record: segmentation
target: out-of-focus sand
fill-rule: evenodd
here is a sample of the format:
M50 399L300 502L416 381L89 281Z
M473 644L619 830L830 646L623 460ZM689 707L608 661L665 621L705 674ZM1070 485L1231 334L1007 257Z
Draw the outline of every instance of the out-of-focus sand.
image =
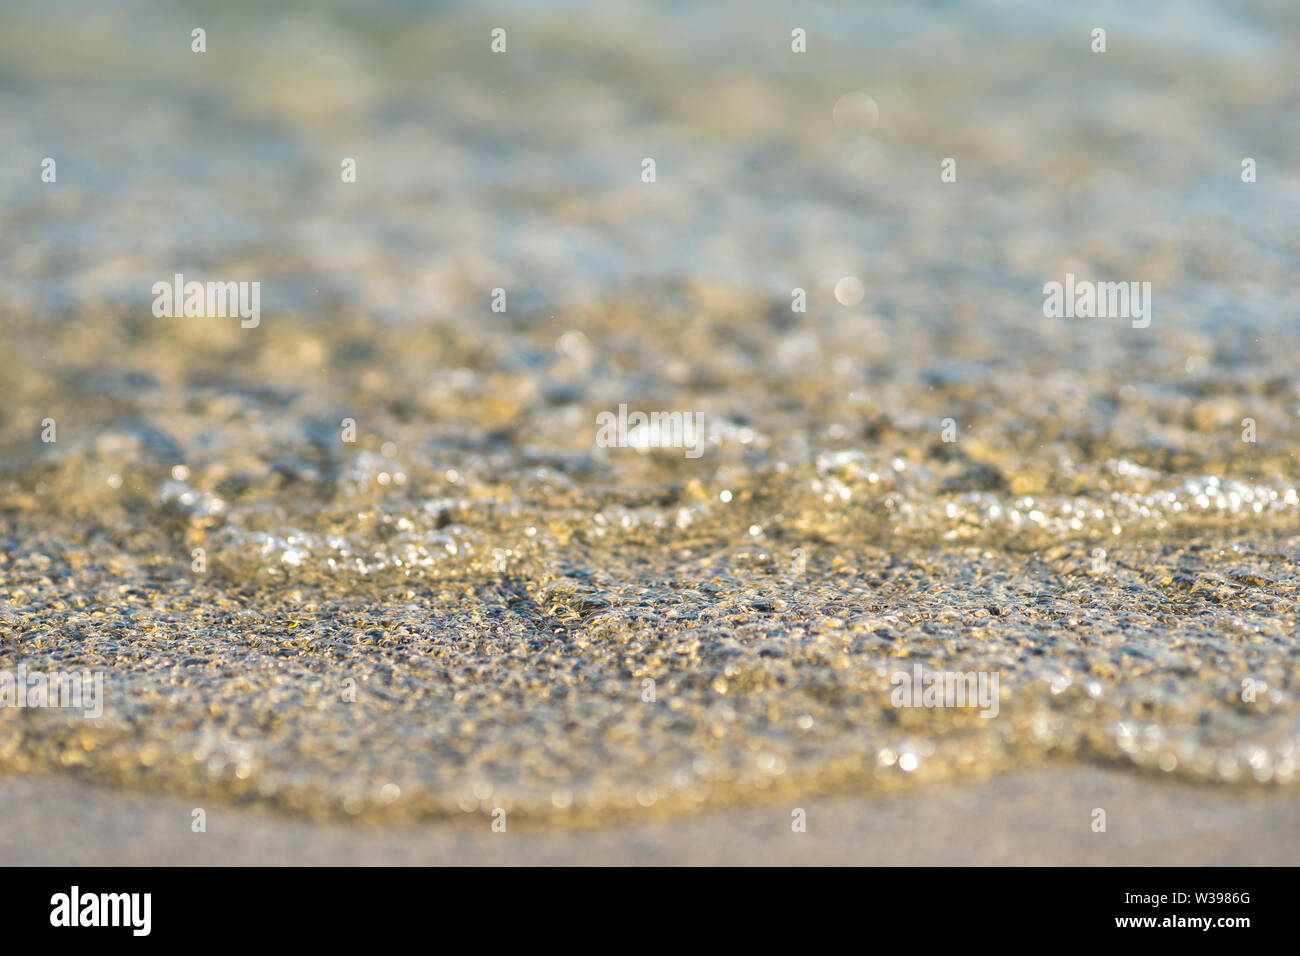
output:
M14 778L0 782L0 865L625 865L755 864L764 865L1294 865L1294 847L1278 835L1300 831L1300 800L1276 790L1245 793L1183 784L1093 768L1050 767L1006 774L981 783L951 785L914 793L810 798L800 804L807 814L807 832L791 832L791 806L770 804L710 812L691 817L571 831L509 828L494 834L485 816L472 827L457 823L386 828L310 823L251 810L207 806L207 832L191 832L192 804L171 797L108 790L57 777ZM1107 832L1094 833L1090 824L1096 807L1107 810Z

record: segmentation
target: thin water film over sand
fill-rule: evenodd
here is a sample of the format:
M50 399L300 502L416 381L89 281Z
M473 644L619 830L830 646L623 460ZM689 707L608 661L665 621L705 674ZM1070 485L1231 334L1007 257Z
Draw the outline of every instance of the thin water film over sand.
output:
M810 4L798 22L779 4L412 5L390 2L349 14L308 2L202 10L207 52L190 50L201 8L16 3L0 31L0 96L8 174L0 182L0 668L105 674L102 717L55 707L0 707L0 769L369 821L483 820L499 807L521 822L575 824L809 795L884 791L1064 762L1254 791L1300 781L1300 653L1297 642L1300 189L1296 11L1283 4L1195 4L1171 21L1139 21L1118 3L1085 17L1026 4ZM184 280L260 283L259 321L156 308L154 284ZM1044 285L1079 281L1151 283L1142 316L1045 315ZM993 707L897 706L898 674L997 675ZM620 443L598 442L598 417L621 408L700 415L699 457L633 427ZM1094 19L1108 25L1108 51L1092 52ZM792 52L792 28L806 29L808 53Z

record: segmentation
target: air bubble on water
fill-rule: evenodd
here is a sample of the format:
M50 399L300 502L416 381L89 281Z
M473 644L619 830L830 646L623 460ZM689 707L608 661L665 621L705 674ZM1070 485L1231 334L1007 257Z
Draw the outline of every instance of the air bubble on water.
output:
M861 280L855 276L846 276L836 281L834 293L836 300L842 305L848 307L856 306L863 301L865 294L865 287Z

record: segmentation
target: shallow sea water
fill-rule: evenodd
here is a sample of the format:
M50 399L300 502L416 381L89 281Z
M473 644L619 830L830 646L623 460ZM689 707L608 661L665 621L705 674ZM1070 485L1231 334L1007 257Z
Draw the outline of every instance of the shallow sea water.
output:
M0 34L0 95L8 173L0 184L0 668L105 671L105 716L0 708L0 772L63 772L87 780L371 821L458 817L504 808L522 820L596 822L618 814L913 786L1049 762L1102 764L1236 788L1294 787L1300 778L1300 496L1297 488L1300 202L1296 13L1279 4L1192 4L1176 22L1128 22L1122 4L1107 9L1110 52L1088 52L1090 21L1021 4L812 5L801 24L776 5L621 5L377 6L365 17L294 3L273 14L240 2L208 15L209 53L189 53L191 16L132 7L18 3ZM1153 283L1153 321L1044 318L1042 285L1066 275ZM154 318L150 288L174 275L262 282L262 320ZM629 408L704 412L710 437L704 453L595 446L597 413ZM891 674L913 667L1000 675L999 714L891 706ZM863 280L864 301L841 306L833 289L846 274ZM792 25L809 29L809 54L788 52ZM508 53L488 53L488 30L507 28ZM939 183L939 160L957 157L958 183ZM38 182L45 155L58 157L58 184ZM834 105L856 91L872 97L873 111ZM338 181L343 156L358 158L358 183ZM1245 155L1258 160L1259 183L1239 181ZM490 311L494 287L508 290L508 312ZM640 181L644 156L657 158L657 182ZM807 313L790 311L794 287L807 289ZM57 421L57 443L39 441L44 418Z

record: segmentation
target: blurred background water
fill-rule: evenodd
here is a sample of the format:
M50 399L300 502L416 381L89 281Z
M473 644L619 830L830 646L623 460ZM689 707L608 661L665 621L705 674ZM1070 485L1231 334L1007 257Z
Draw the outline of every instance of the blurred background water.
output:
M519 306L541 308L608 291L638 277L701 276L777 293L863 271L876 295L896 300L914 289L1029 291L1073 262L1082 270L1121 231L1131 252L1178 244L1192 256L1198 231L1231 234L1232 276L1161 287L1166 319L1262 321L1296 302L1283 277L1296 266L1288 234L1300 195L1288 158L1295 150L1295 8L1266 3L1092 4L1085 9L1041 3L600 4L288 4L22 3L7 4L3 59L5 251L0 289L13 305L48 313L95 301L139 305L156 276L254 262L272 307L308 313L331 301L398 324L450 311L497 285L517 290ZM834 123L836 100L862 90L879 104L878 124ZM1266 189L1241 189L1238 161L1247 154L1259 161ZM959 159L960 189L938 189L937 162L947 155ZM45 155L59 161L60 187L50 191L32 173ZM344 189L337 173L343 156L359 160L359 188ZM505 56L489 52L488 31L501 24L513 39ZM1088 32L1098 24L1110 30L1110 52L1092 55ZM660 181L648 191L638 177L642 157L656 158ZM790 53L790 29L810 31L810 53ZM208 53L190 52L189 29L208 30Z

